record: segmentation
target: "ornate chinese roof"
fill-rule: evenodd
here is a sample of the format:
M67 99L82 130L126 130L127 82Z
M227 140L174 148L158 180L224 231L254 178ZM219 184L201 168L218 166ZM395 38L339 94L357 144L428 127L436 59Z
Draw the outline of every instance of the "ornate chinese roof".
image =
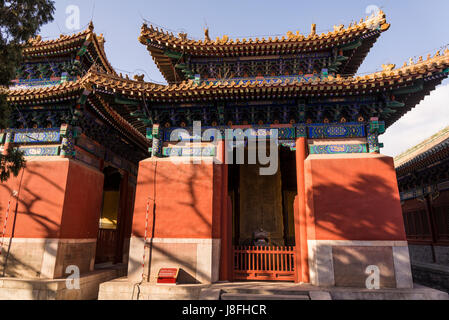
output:
M42 104L50 102L57 103L64 101L79 101L81 94L88 94L87 99L91 106L93 106L100 118L107 122L123 134L129 137L145 149L148 145L148 141L143 133L125 119L115 110L110 107L108 103L99 96L91 93L92 87L88 80L91 75L87 75L81 79L71 82L69 81L62 84L48 87L24 89L15 90L11 89L3 90L7 95L7 101L12 104L19 106Z
M429 55L425 61L420 57L418 61L410 61L400 68L396 69L394 65L383 66L383 71L363 76L351 77L291 77L267 79L255 79L235 81L184 81L178 84L164 85L145 82L141 79L133 80L114 74L109 74L99 71L94 65L85 76L76 81L44 88L8 90L8 101L17 105L47 101L57 98L67 99L87 89L98 95L114 97L125 97L140 105L148 103L151 109L151 103L169 103L178 104L194 102L199 103L210 101L229 101L319 97L336 98L359 96L371 94L385 94L393 100L388 103L390 108L395 109L389 117L384 119L388 127L411 109L449 75L449 49L442 54L439 52L433 57ZM114 110L129 124L143 133L146 125L129 115L131 110L118 103L104 110Z
M41 36L38 36L29 40L24 46L22 53L26 62L30 62L42 60L43 57L47 60L55 57L69 55L75 52L77 56L84 46L85 49L92 43L93 51L89 53L95 61L94 63L102 66L107 73L115 73L114 69L108 60L104 48L105 39L104 39L103 35L97 35L94 31L93 23L91 22L86 30L72 35L61 35L58 39L46 40L42 40Z
M209 38L207 29L204 41L189 39L186 34L180 34L176 36L161 29L143 24L139 40L142 44L146 45L156 64L168 82L175 82L180 76L175 70L176 62L171 53L175 52L196 57L230 57L267 56L326 51L343 48L348 51L345 55L348 59L339 69L339 74L348 75L355 74L372 46L383 31L388 30L390 26L386 21L385 14L381 11L376 15L363 19L358 23L351 24L346 28L342 25L334 26L334 30L327 33L316 34L316 25L312 25L312 32L306 37L298 31L294 33L290 31L284 37L245 39L231 39L226 35L213 41Z

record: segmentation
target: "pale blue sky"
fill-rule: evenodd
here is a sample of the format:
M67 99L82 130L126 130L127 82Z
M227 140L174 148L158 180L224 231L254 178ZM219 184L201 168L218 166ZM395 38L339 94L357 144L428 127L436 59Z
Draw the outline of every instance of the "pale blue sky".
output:
M338 24L347 24L365 17L367 8L374 5L384 10L391 28L380 37L360 69L359 73L373 72L380 69L381 64L394 63L400 66L411 57L425 56L429 53L434 53L443 46L449 44L449 0L443 0L326 0L303 1L285 0L258 1L254 0L191 0L187 1L173 0L130 0L126 1L106 0L56 0L56 8L55 21L43 27L41 33L44 38L56 38L62 33L66 34L74 32L66 28L66 8L70 5L77 5L80 9L81 29L85 29L93 16L96 32L104 34L106 41L106 52L110 61L118 72L146 73L146 80L164 81L146 49L137 39L144 19L177 33L183 31L193 38L203 38L206 24L210 29L211 39L227 34L232 38L272 35L285 35L288 30L298 30L307 35L310 31L310 24L316 23L318 32L326 32ZM449 81L447 79L443 85L414 111L399 121L383 138L386 145L384 152L390 155L395 155L419 142L442 127L449 125L448 112ZM425 112L432 107L432 114Z
M445 0L418 1L414 0L361 0L327 1L319 0L309 1L273 0L269 1L243 0L192 0L188 1L172 0L130 0L126 1L106 0L56 0L56 13L54 22L43 27L41 34L46 37L58 37L60 33L72 33L66 27L66 8L70 5L76 5L80 7L81 28L84 29L93 17L96 33L103 33L106 39L106 53L115 68L132 72L142 68L153 80L164 81L161 75L155 67L145 47L139 43L137 39L144 18L158 25L177 32L183 30L195 38L203 38L203 30L207 22L212 38L226 34L233 38L266 35L285 35L288 30L298 30L308 35L311 23L316 23L318 32L322 32L332 29L335 24L348 24L366 16L366 9L371 5L376 5L384 10L391 25L391 29L382 35L371 51L359 72L371 72L380 68L381 64L389 62L401 65L412 56L425 55L429 50L433 52L438 48L449 43L449 1Z

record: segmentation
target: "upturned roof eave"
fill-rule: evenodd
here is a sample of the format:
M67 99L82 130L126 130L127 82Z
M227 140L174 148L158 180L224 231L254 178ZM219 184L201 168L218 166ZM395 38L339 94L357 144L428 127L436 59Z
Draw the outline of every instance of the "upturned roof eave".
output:
M254 55L255 56L266 55L267 52L281 54L285 52L309 52L330 50L347 45L374 31L373 35L363 40L361 46L353 49L351 57L341 73L347 75L354 75L360 66L381 33L388 30L390 26L386 20L385 14L381 11L377 16L370 17L346 28L339 26L334 26L334 31L319 35L315 33L311 33L306 37L297 33L296 35L290 32L286 37L271 39L260 38L253 39L231 40L226 36L215 41L207 40L193 40L186 38L186 35L175 36L157 28L149 27L144 23L139 40L142 44L146 45L149 51L165 79L171 84L176 76L174 66L168 67L161 67L161 56L153 53L166 50L199 57L230 57Z

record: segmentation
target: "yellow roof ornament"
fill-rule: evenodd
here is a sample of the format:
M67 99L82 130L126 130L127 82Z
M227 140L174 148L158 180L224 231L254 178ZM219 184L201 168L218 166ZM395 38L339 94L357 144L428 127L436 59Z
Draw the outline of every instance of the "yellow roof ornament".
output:
M221 41L221 44L226 44L229 40L229 36L228 35L224 35Z
M344 29L344 25L342 24L338 25L338 26L336 25L332 28L334 28L334 32L339 32L343 30Z
M103 34L101 34L97 36L97 40L100 45L104 48L104 45L106 41Z
M31 38L30 41L33 44L37 44L42 42L42 38L41 35L37 35L35 38Z
M211 41L209 34L209 28L205 28L204 33L205 38L204 41L207 42Z
M395 69L396 65L394 64L382 64L382 70L385 71L391 71Z
M311 34L310 35L312 36L316 35L316 24L312 24L311 27Z

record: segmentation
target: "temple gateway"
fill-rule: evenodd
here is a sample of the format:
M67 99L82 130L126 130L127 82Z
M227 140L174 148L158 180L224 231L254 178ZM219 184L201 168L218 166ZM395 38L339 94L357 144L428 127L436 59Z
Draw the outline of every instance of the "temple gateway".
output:
M191 40L187 34L174 35L144 23L138 40L146 47L168 84L147 83L142 76L128 77L117 73L106 58L103 36L95 34L93 23L85 31L53 40L31 39L23 48L24 61L10 87L5 89L12 107L11 126L0 134L1 152L13 145L23 151L27 160L26 170L0 186L0 218L5 229L1 242L0 270L2 277L0 297L73 299L97 298L99 284L124 276L120 281L103 284L100 299L120 298L112 292L130 293L124 298L132 298L133 286L157 282L162 268L176 269L178 283L207 284L221 281L238 282L250 280L307 283L315 286L366 288L369 270L377 270L380 277L380 288L405 289L413 287L408 245L401 208L401 201L393 159L382 154L379 136L414 107L449 75L449 50L406 62L402 67L383 65L381 72L356 76L359 67L378 38L391 27L382 12L348 26L335 26L333 31L319 35L314 24L309 35L288 31L284 37L250 39L210 38L207 29L204 40ZM259 174L266 164L260 159L237 164L235 160L239 147L247 160L265 144L270 145L269 155L278 164L272 175ZM65 280L73 265L80 269L81 290L67 290ZM227 132L240 129L244 138L229 141ZM201 131L195 133L194 123L201 123ZM215 128L213 137L204 133Z

